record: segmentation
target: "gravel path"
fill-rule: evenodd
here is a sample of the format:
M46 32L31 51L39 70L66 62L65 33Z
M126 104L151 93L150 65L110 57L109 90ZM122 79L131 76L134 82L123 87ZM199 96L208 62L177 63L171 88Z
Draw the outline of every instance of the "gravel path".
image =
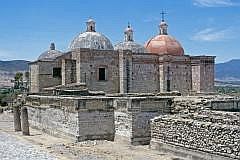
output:
M11 113L5 112L2 114L0 114L0 160L65 160L172 160L176 158L171 155L148 149L148 146L133 146L129 144L126 140L121 138L121 136L117 137L114 142L106 141L88 141L80 142L76 143L66 137L62 138L49 135L42 132L38 130L30 128L30 136L23 136L21 132L14 132L13 121L13 117Z
M51 156L47 153L43 151L40 151L36 149L30 144L17 139L14 137L6 133L0 132L0 159L3 160L53 160L57 159Z

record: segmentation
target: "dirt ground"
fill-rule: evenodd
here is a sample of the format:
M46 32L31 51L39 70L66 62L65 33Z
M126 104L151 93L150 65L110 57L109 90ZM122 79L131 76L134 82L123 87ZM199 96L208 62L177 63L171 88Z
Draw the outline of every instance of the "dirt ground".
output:
M0 114L0 132L2 132L13 135L15 137L20 141L31 143L35 148L46 152L60 160L80 159L83 160L175 160L180 158L165 154L158 151L150 150L148 146L132 146L123 139L121 137L117 137L114 142L104 141L93 141L77 142L79 143L74 142L70 139L66 138L54 137L37 130L30 128L30 136L23 136L21 132L14 132L13 125L13 118L11 113L3 112L5 113Z

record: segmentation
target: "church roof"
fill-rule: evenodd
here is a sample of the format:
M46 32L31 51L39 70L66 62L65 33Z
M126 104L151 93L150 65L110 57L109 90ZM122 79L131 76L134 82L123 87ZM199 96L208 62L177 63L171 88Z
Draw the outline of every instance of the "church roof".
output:
M69 47L71 51L72 50L78 48L86 48L102 50L113 50L113 48L112 44L108 38L104 35L100 33L95 31L95 21L94 21L91 19L86 22L87 24L87 28L86 32L81 33L77 36L74 38Z
M62 55L62 52L59 51L55 49L55 45L56 44L52 43L51 42L50 49L42 53L38 58L38 60L53 60Z

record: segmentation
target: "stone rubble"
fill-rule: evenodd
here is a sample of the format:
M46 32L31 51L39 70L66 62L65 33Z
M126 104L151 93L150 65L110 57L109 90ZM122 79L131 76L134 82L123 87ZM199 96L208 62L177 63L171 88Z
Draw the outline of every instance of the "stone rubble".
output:
M196 98L175 99L172 105L173 109L173 115L163 115L155 118L151 120L151 129L152 141L180 146L185 148L190 149L196 150L223 156L231 158L240 159L240 116L239 112L234 112L214 111L209 108L209 101L217 100L221 99L219 97L205 98L199 97L201 98Z

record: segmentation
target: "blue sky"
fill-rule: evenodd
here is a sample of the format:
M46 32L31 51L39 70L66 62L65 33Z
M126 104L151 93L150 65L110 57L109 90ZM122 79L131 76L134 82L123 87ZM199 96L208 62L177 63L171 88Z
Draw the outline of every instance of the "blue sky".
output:
M173 36L180 41L184 48L186 54L195 55L217 55L217 62L223 62L232 59L240 58L240 0L140 0L120 0L116 1L110 0L5 0L0 2L0 60L20 59L33 60L37 58L42 52L48 49L51 42L55 42L58 50L67 51L70 41L79 33L85 31L85 21L91 16L96 22L97 31L105 34L111 40L113 44L123 40L123 31L126 27L129 21L134 29L134 37L135 41L143 44L151 37L158 34L158 25L161 19L161 14L162 10L167 11L166 20L169 25L169 34Z

